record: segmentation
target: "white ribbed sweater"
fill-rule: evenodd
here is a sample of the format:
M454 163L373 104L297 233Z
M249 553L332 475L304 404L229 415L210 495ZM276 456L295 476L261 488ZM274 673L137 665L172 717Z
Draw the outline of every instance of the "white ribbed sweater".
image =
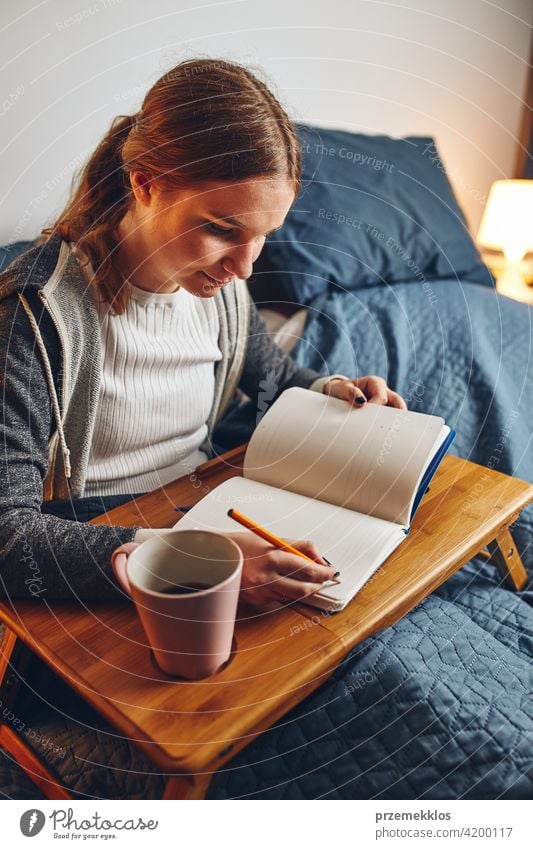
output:
M207 456L198 449L207 435L207 420L213 399L214 385L214 365L222 356L218 345L219 327L217 311L213 301L192 295L182 288L171 294L156 294L131 286L131 296L124 314L113 315L106 304L98 304L103 352L103 365L96 424L93 434L85 492L86 496L145 492L150 491L194 470Z

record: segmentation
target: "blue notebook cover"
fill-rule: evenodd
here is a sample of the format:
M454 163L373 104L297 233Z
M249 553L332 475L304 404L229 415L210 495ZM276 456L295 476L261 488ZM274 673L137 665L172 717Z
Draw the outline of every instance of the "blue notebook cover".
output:
M430 482L445 454L456 436L456 431L451 429L445 440L441 445L428 466L421 482L414 501L409 521L410 525L422 498L425 493ZM409 533L407 528L406 533Z

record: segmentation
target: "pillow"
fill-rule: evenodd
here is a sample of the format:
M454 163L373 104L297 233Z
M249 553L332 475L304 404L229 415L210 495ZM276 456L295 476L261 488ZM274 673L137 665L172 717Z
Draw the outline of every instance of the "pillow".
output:
M261 308L259 311L265 322L266 328L269 335L277 346L286 353L290 354L302 337L303 332L306 324L308 313L307 308L299 309L289 318L284 314L269 308Z
M465 219L454 195L432 138L414 137L395 139L385 136L369 136L296 124L303 155L302 191L290 211L282 229L268 239L255 265L249 288L258 302L278 297L281 291L297 302L305 304L332 285L352 290L370 286L454 277L491 286L495 284L468 231Z
M32 247L33 242L29 241L21 241L19 242L15 242L4 246L0 246L0 273L6 270L6 269L17 256Z

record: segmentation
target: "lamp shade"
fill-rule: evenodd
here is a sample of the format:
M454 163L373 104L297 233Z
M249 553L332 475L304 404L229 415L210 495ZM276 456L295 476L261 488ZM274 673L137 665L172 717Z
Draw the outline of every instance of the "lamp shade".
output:
M494 182L491 187L478 234L478 243L484 247L502 250L508 259L515 261L520 260L526 252L533 249L533 180L500 180Z

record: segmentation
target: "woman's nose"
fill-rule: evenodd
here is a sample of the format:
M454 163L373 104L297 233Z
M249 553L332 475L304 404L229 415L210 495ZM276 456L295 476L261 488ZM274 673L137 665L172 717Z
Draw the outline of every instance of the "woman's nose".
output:
M223 268L229 273L242 280L246 280L251 276L253 268L253 263L259 254L260 249L255 242L252 242L236 246L229 251L222 264Z

